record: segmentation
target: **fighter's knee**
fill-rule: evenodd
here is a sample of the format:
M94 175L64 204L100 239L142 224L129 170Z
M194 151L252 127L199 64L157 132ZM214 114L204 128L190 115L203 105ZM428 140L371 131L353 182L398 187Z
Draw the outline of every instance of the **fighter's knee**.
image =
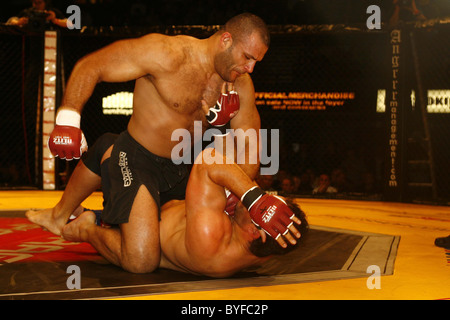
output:
M126 271L139 274L140 273L150 273L154 271L158 268L159 264L159 260L158 262L154 261L142 261L138 262L134 262L123 264L122 266Z
M122 264L123 269L129 272L134 273L149 273L155 271L159 266L160 261L160 257L159 252L147 252L135 253L128 259L123 259Z

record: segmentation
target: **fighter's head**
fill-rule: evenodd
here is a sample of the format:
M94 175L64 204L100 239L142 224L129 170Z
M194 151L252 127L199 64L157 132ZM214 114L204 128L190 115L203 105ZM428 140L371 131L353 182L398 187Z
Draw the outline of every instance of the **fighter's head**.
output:
M234 82L238 76L247 73L252 73L255 66L256 62L261 61L268 49L270 42L270 35L267 27L265 23L261 18L249 13L244 13L230 19L225 25L221 27L217 34L220 36L220 48L214 59L214 64L216 70L223 80L230 82Z
M287 198L283 198L291 210L302 223L299 225L295 225L297 230L300 232L301 236L299 239L296 239L296 244L292 245L286 240L287 246L286 248L281 247L277 241L268 235L262 230L257 228L252 222L249 213L241 203L237 204L233 220L234 219L241 229L245 231L245 237L248 242L248 250L254 255L261 258L273 255L282 255L288 253L300 245L305 239L309 229L309 225L305 214L299 206L291 199Z

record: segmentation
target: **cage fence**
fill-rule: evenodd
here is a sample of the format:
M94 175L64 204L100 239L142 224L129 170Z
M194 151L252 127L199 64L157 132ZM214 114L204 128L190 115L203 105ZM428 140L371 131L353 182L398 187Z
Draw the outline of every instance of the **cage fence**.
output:
M362 199L408 201L429 200L445 202L449 200L450 120L450 25L435 25L424 29L406 25L401 31L401 42L398 47L393 45L393 30L371 31L342 28L326 29L307 27L271 26L271 46L262 62L258 63L252 76L256 93L256 104L261 116L262 128L266 130L279 130L278 146L267 146L279 154L278 174L270 177L261 176L258 181L270 190L307 197L358 198ZM0 99L3 107L0 128L3 138L0 161L0 187L5 188L42 188L42 123L43 35L2 26L0 31L1 89ZM59 73L58 98L62 96L65 85L76 62L83 56L117 40L139 36L149 32L159 32L167 34L187 34L202 38L207 37L217 30L215 26L205 27L180 26L161 29L149 28L111 30L99 28L59 33ZM124 83L99 83L83 110L81 125L90 146L104 132L120 132L125 130L131 113L134 81ZM56 159L57 188L63 189L76 163ZM328 194L315 190L328 179L330 186ZM393 94L398 94L398 113L393 113ZM392 130L396 130L396 146L392 145ZM395 186L391 183L394 170Z

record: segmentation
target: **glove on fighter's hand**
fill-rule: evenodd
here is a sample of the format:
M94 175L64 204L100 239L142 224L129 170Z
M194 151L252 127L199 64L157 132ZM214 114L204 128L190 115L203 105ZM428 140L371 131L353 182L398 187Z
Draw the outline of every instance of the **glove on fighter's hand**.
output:
M293 223L294 214L287 205L284 200L276 196L266 194L263 190L257 187L253 187L246 192L242 197L241 200L243 204L248 210L253 223L263 229L269 235L276 240L282 235L286 235L289 231L289 229Z
M224 85L224 89L223 89L219 99L213 107L209 108L206 118L209 124L216 127L220 127L226 124L238 113L240 106L239 95L234 89L230 91L226 91L226 82Z
M78 159L80 158L83 152L87 151L88 148L86 140L83 133L80 128L81 115L75 111L63 109L58 112L54 129L50 135L48 142L48 146L52 154L56 157L67 160Z
M235 212L236 206L240 200L239 198L227 189L225 189L226 194L227 196L227 200L226 204L225 211L229 216L234 216Z

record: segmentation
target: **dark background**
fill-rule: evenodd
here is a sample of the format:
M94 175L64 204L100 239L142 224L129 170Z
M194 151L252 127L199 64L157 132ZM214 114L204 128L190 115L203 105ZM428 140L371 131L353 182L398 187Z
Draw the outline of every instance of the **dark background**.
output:
M61 56L59 98L75 63L83 56L114 41L153 32L172 34L189 34L200 38L209 36L215 29L201 26L223 24L232 16L247 10L259 15L269 24L272 38L271 46L263 61L258 63L252 76L257 92L355 92L355 98L341 107L318 111L296 110L273 110L266 106L259 106L263 128L280 130L280 169L273 186L279 190L283 174L314 182L322 172L332 176L341 170L347 180L347 187L339 187L336 197L384 200L390 194L385 190L387 163L389 122L388 113L376 113L377 90L392 88L392 47L390 43L390 29L385 22L389 20L392 7L391 1L341 0L270 1L264 0L239 2L227 1L99 1L93 4L86 0L75 2L53 0L52 5L64 13L69 4L78 4L81 9L82 25L91 28L62 32L59 43ZM4 138L0 146L0 188L41 188L41 133L36 121L39 117L37 109L42 72L42 35L35 32L26 32L20 28L0 26L0 103L4 114L0 118L0 133ZM402 55L402 83L404 98L404 126L400 134L405 141L410 137L421 135L419 110L412 108L409 97L411 90L417 90L415 67L408 32L413 31L416 37L423 90L450 90L450 25L444 24L418 28L404 24ZM119 133L126 128L129 116L104 115L101 108L102 98L120 91L133 92L134 81L127 83L99 83L83 111L82 127L90 146L104 132ZM439 198L449 199L450 191L450 113L428 114L435 165ZM423 13L430 19L450 16L450 0L415 0ZM1 1L0 12L2 22L31 5L31 1ZM368 31L366 25L367 7L373 4L380 5L383 24L382 30ZM76 162L68 162L58 159L56 164L59 178L57 188L62 189ZM413 178L428 180L427 173L404 165L401 179L405 184ZM430 196L430 189L413 191L405 187L399 200L407 201ZM400 155L404 164L409 158L424 159L424 151L405 147ZM310 187L299 192L302 196L312 196Z
M247 0L243 1L225 0L153 0L149 1L139 0L80 0L76 1L60 0L52 0L51 5L64 13L69 5L74 4L80 6L82 14L82 24L89 26L138 26L161 25L213 25L222 24L231 16L246 11L259 15L269 24L336 24L365 23L367 17L366 10L369 5L378 5L381 9L382 20L387 21L392 11L392 0ZM417 5L427 18L436 18L450 15L450 0L416 0ZM23 9L30 6L31 0L3 0L0 4L0 21L5 22L10 17L15 15Z

